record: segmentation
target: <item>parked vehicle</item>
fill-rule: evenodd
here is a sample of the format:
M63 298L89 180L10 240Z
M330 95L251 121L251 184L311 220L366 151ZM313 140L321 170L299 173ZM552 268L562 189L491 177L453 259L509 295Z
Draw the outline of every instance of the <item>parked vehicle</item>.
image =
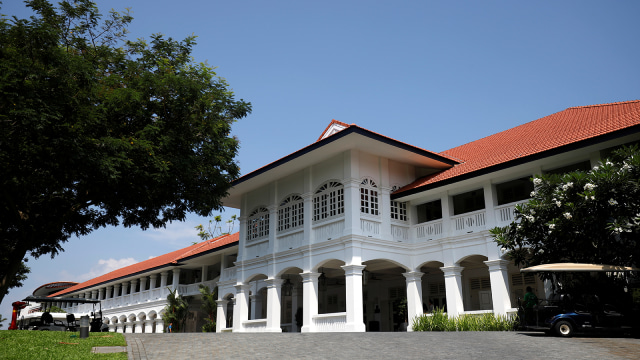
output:
M56 331L78 331L80 324L80 318L76 318L75 314L67 313L53 313L50 311L54 302L66 302L83 304L88 303L93 304L93 311L89 314L92 318L89 325L89 332L101 332L108 331L108 326L102 323L101 301L96 299L74 298L41 297L29 296L22 301L30 303L40 303L43 311L30 313L21 315L17 325L18 329L25 330ZM96 312L96 305L98 305L98 309Z
M539 300L537 305L533 309L533 319L529 318L529 324L522 303L519 298L519 311L520 327L525 330L542 331L564 337L569 337L578 332L593 332L608 333L612 332L627 333L637 333L640 328L640 310L637 303L632 299L633 287L629 282L624 298L607 296L608 300L602 301L597 288L593 288L590 292L574 293L565 291L550 298ZM605 265L564 263L558 264L548 264L522 269L521 272L545 272L558 273L584 272L605 273L612 278L640 270L636 268Z

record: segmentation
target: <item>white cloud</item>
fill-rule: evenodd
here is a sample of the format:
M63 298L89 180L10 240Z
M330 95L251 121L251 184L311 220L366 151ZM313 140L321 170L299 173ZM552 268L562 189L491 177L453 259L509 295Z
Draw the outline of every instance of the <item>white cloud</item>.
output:
M100 259L96 265L92 266L89 272L76 276L69 274L64 274L69 276L69 278L74 278L75 281L82 282L102 275L121 268L127 266L131 265L138 262L138 261L131 257L127 258L117 259L109 258L111 259Z
M152 240L169 245L176 246L177 249L191 245L192 243L201 241L197 235L197 230L194 228L199 224L189 221L184 222L175 222L167 224L166 228L154 229L150 229L142 232L142 235Z

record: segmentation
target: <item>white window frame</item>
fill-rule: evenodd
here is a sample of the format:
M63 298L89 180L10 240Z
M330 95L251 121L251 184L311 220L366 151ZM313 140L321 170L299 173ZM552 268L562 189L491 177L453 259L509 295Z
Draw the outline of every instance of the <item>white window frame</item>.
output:
M280 204L278 210L278 225L277 230L278 232L285 231L302 227L304 222L304 199L298 194L294 194L285 198Z
M246 237L247 241L253 241L258 239L265 238L269 236L269 211L265 206L260 206L251 212L247 220L247 235Z
M313 221L315 222L339 216L344 214L344 185L337 181L330 181L325 183L317 189L313 197Z
M376 216L380 216L379 205L379 191L376 183L370 178L365 178L361 181L360 188L360 210L361 214Z

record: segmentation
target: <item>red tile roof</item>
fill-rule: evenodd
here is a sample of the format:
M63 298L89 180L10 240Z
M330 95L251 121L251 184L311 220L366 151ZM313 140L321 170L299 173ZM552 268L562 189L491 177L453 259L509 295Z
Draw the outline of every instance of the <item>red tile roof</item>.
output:
M322 140L325 135L327 132L332 126L332 125L337 124L342 126L346 128L348 128L350 125L339 121L334 119L332 119L332 120L329 124L325 129L317 140L318 141Z
M422 187L437 186L447 180L454 181L458 177L506 163L515 160L565 146L635 126L640 125L640 100L587 106L574 107L475 141L444 151L440 154L453 158L460 159L462 163L444 171L419 179L395 192L394 195L418 192Z
M65 289L49 296L59 296L88 288L138 273L141 273L152 269L166 266L177 265L180 261L209 251L218 248L239 242L239 232L232 234L219 236L219 237L202 242L162 255L124 267L87 281Z

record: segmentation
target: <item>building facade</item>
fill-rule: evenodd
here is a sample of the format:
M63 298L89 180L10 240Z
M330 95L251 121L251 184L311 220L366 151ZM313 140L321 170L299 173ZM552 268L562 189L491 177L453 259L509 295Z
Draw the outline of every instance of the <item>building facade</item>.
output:
M55 294L69 296L87 295L104 300L105 316L114 331L137 332L159 331L163 326L158 322L169 287L184 295L196 295L199 282L218 287L217 332L324 332L401 331L411 327L412 318L439 306L452 315L489 312L507 314L515 312L518 297L523 297L525 286L532 286L541 298L546 287L535 277L522 275L490 238L489 229L511 223L515 204L527 201L533 188L531 177L546 172L562 172L593 167L614 147L640 141L640 101L617 103L572 108L440 153L421 149L359 127L333 120L316 142L238 179L223 204L240 210L240 233L210 240L199 248L186 248L153 263L140 263ZM198 331L197 300L193 308L192 331Z

